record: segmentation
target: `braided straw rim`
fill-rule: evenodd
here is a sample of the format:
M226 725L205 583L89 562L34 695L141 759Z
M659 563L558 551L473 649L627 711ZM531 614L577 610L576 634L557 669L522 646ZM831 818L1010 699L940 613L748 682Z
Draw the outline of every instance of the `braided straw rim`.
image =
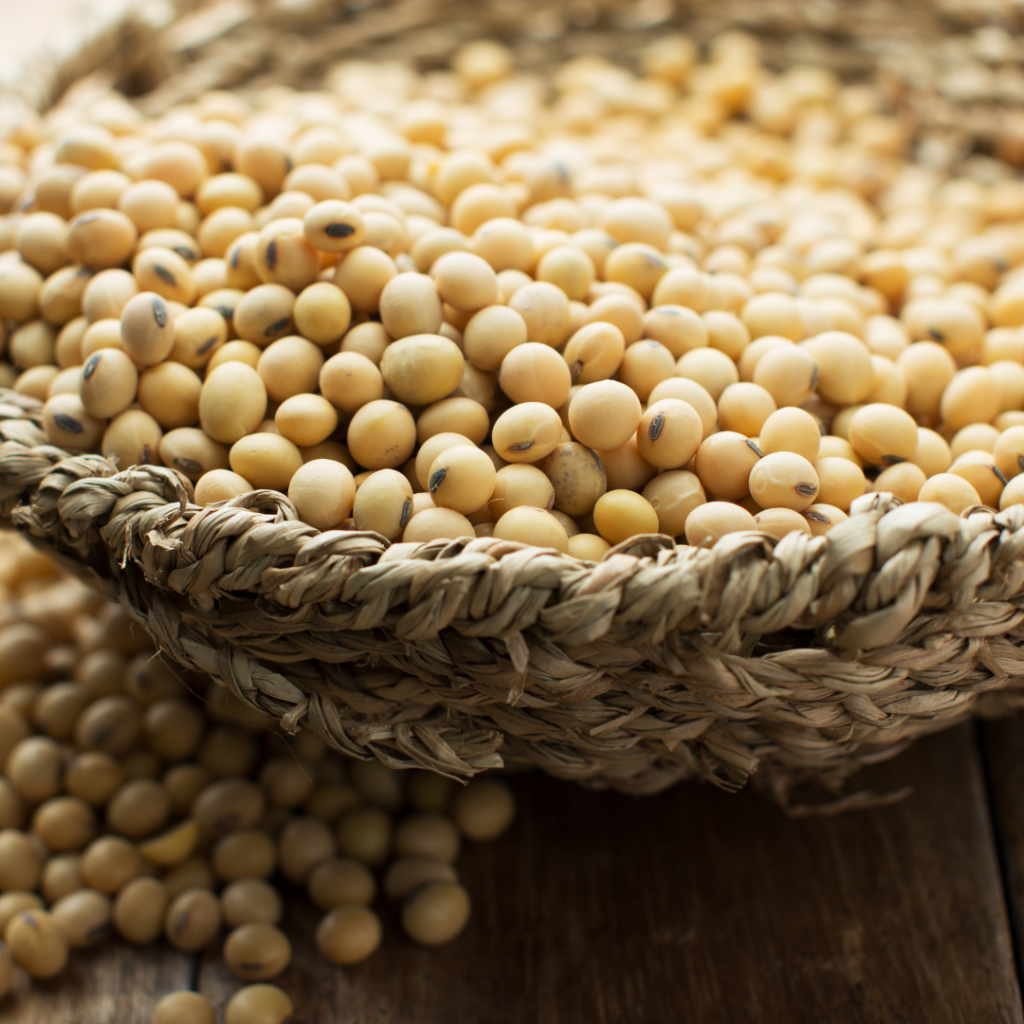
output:
M902 505L889 495L866 495L849 519L823 538L792 533L780 542L756 531L727 536L709 550L677 545L662 535L622 543L597 564L492 538L396 545L371 532L319 531L299 521L286 496L263 490L206 509L196 506L184 478L164 467L135 467L120 473L98 454L71 455L47 443L36 401L0 391L0 514L36 541L92 572L173 659L213 676L241 699L294 731L302 722L335 749L397 767L423 766L459 778L503 764L529 765L587 784L647 793L696 775L736 790L762 765L763 782L781 793L810 772L835 786L857 766L895 753L915 737L959 721L977 710L1000 711L1023 704L1024 507L974 511L959 518L935 503Z

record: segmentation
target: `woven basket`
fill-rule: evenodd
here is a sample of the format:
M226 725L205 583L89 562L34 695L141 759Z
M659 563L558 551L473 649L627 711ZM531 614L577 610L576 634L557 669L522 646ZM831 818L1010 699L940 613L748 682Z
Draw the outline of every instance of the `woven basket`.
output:
M860 498L849 521L820 539L794 534L777 543L760 533L733 534L706 551L651 535L621 544L597 565L491 538L392 545L374 533L319 532L300 522L284 495L261 490L214 508L198 508L180 477L165 468L137 467L120 472L99 455L72 456L46 442L38 402L0 391L0 517L76 568L90 571L172 658L215 679L290 730L307 727L338 750L398 767L424 766L461 779L499 765L534 766L587 785L647 794L693 776L736 790L752 778L786 799L795 783L811 777L835 789L857 766L892 755L918 736L972 716L1024 705L1024 506L956 517L935 504L902 506L885 494ZM338 2L223 0L174 10L147 4L102 26L84 46L35 60L4 97L43 107L70 84L90 95L113 84L139 92L142 108L155 113L213 87L254 88L277 82L313 86L339 57L400 57L438 65L468 38L497 35L509 42L522 65L541 66L586 50L628 59L655 34L676 23L701 40L731 24L759 32L770 64L822 61L851 76L881 73L895 108L915 125L920 160L983 175L995 174L994 148L1013 157L1012 133L1024 103L1005 83L1021 76L1021 48L1013 37L1024 11L1013 3L846 0L718 0L708 3L517 0L400 0L344 9ZM998 88L971 91L950 76L979 67Z

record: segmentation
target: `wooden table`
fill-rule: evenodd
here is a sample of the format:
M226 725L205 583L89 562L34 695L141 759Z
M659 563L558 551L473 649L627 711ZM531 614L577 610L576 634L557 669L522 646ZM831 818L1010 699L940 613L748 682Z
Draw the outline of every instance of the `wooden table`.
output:
M858 777L880 792L913 786L912 796L893 806L827 818L788 820L773 805L752 794L726 795L706 786L683 786L653 799L591 793L534 774L515 780L522 811L512 834L495 844L469 848L459 865L476 907L470 926L451 946L420 951L402 937L394 913L382 905L387 940L378 955L355 969L332 968L317 956L311 940L315 919L299 893L290 901L288 927L297 940L295 962L280 983L296 998L296 1024L749 1024L975 1024L1024 1022L1014 941L1024 930L1024 720L958 728L922 741L907 753ZM75 958L72 970L59 981L0 1003L0 1024L147 1024L155 999L172 989L194 985L222 1004L238 984L214 954L196 959L159 947L137 952L113 944Z

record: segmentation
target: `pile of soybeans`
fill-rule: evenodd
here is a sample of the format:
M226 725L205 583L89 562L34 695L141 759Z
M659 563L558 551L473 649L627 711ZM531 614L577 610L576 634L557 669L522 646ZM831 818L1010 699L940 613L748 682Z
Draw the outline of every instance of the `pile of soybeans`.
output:
M270 86L247 96L212 92L148 120L118 93L72 97L43 116L24 114L0 144L0 330L7 358L0 382L44 401L44 424L52 443L72 452L100 451L119 465L164 464L186 477L200 506L261 489L279 490L313 528L370 530L402 542L491 535L598 561L616 543L655 532L704 546L733 531L827 533L867 490L964 509L1024 502L1024 185L993 159L982 182L915 165L909 135L872 84L844 85L824 67L767 71L750 36L732 33L714 39L703 56L688 38L669 35L644 51L639 75L592 56L569 60L547 77L515 71L509 52L493 42L466 45L448 70L419 74L405 64L349 62L332 69L317 93Z
M348 966L369 957L382 942L382 925L371 905L382 895L400 905L402 926L410 939L425 945L445 944L462 932L470 916L470 898L453 867L464 841L493 840L510 826L516 809L510 788L492 775L464 786L428 772L395 772L375 761L357 762L333 753L305 730L292 737L264 730L267 721L221 687L167 665L119 607L101 602L83 582L60 576L54 564L12 533L0 533L0 936L0 995L25 992L25 975L46 980L62 973L75 949L94 946L112 935L140 947L162 940L184 953L198 953L222 941L224 962L243 984L227 1005L225 1024L282 1024L293 1012L285 991L268 983L289 968L293 946L281 923L284 901L303 898L283 884L300 887L323 916L314 936L320 952L329 962ZM214 1009L198 992L154 993L153 1024L215 1024Z

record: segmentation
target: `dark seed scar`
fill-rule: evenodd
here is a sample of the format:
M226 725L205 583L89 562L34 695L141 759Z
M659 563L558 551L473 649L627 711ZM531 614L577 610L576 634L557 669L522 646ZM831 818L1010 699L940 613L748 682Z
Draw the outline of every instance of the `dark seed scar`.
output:
M83 428L82 424L70 415L63 413L56 413L55 418L56 424L60 429L69 433L77 434L82 432Z

